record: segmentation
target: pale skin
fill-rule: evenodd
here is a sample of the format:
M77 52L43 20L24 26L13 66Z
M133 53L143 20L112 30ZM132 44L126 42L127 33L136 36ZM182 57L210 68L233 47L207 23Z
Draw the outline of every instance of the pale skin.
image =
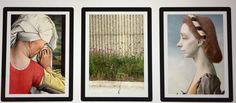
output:
M196 71L189 88L189 90L193 89L193 87L199 80L203 75L207 73L214 74L216 75L216 72L214 66L210 61L206 55L201 47L201 46L204 42L204 40L200 40L196 39L192 33L189 29L188 25L184 23L185 24L182 24L180 32L180 39L177 45L181 50L184 55L184 57L192 58L194 60L196 67Z
M29 64L32 57L41 51L46 42L40 39L41 40L31 41L24 41L18 40L15 45L15 46L11 48L10 53L10 62L12 66L18 70L22 70L26 69ZM42 56L40 57L39 64L44 68L50 67L51 69L51 61L52 53L50 49L46 49L42 51Z

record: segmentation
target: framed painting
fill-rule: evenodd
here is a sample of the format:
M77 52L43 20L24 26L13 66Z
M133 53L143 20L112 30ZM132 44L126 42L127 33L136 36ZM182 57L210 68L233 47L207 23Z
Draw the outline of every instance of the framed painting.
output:
M82 86L81 90L81 99L84 101L152 101L152 80L151 37L151 8L123 8L119 7L115 8L105 8L87 7L82 9L82 61L82 78L81 82Z
M179 101L214 102L226 101L228 102L232 101L233 96L232 69L231 24L231 13L230 8L226 7L219 7L215 8L211 7L166 7L161 7L160 10L160 61L161 69L160 73L161 79L161 89L160 87L162 101Z
M5 7L3 10L3 41L2 45L3 49L2 56L2 65L1 96L1 100L4 101L62 101L60 100L68 101L72 101L73 91L73 8L69 8L29 7Z

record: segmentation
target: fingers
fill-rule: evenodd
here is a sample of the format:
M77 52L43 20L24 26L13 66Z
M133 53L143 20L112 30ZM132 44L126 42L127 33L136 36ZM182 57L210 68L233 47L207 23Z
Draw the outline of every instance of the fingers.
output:
M52 55L52 53L51 49L48 48L47 51L49 55Z
M48 47L47 52L47 54L50 55L52 54L51 48L50 50Z
M40 59L40 63L44 68L49 67L51 67L52 59L52 51L49 49L45 49L41 51L41 55L42 54Z
M49 49L45 49L42 51L42 55L52 55L52 51Z

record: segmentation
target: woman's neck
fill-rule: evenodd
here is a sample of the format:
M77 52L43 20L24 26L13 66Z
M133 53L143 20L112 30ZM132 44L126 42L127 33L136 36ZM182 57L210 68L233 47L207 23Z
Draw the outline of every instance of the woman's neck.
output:
M214 74L216 74L216 72L214 68L214 65L209 61L208 57L207 57L202 49L203 48L199 48L199 49L193 58L194 61L196 65L196 72L193 78L189 88L188 88L187 92L191 94L196 92L196 85L198 81L199 81L201 77L207 73Z
M202 48L199 48L199 51L198 51L193 59L196 65L197 70L196 71L196 75L204 75L206 73L216 74L216 72L214 66L210 61L206 55L205 54Z
M12 66L17 69L19 70L23 70L24 69L28 66L30 61L29 56L30 53L27 51L29 51L27 46L25 42L17 42L17 44L13 47L11 48L10 53L11 51L10 57L10 61Z

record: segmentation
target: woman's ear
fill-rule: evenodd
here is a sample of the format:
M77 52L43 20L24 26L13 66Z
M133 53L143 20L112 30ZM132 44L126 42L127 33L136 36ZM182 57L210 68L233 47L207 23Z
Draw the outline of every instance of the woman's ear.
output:
M205 41L205 39L202 39L198 40L198 46L202 46Z

